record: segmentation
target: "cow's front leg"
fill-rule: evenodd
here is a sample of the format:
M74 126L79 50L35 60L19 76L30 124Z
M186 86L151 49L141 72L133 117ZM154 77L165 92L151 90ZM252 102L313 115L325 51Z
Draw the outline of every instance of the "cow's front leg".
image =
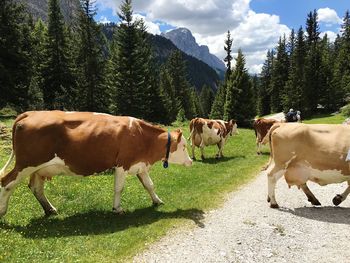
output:
M148 172L144 172L137 174L137 176L144 187L148 192L150 194L153 204L157 206L163 204L163 202L157 195L154 190L154 185L151 179L148 174Z
M123 168L119 167L117 167L115 172L114 191L114 199L113 212L119 214L123 214L124 212L121 206L121 194L123 190L125 182L126 172Z
M350 181L348 181L348 186L345 191L341 194L337 194L333 199L332 201L335 206L337 206L346 199L350 192Z
M313 205L318 205L320 206L321 204L311 191L308 187L306 183L302 185L301 184L301 188L307 197L309 202Z
M273 208L279 208L275 198L275 189L277 181L281 178L284 172L284 170L279 167L277 167L274 163L272 164L271 164L267 171L268 183L268 194L267 201L270 202L270 207Z
M58 213L56 209L49 201L46 197L44 193L44 180L39 174L35 173L33 175L32 173L30 180L29 185L28 185L32 192L43 208L45 212L46 216L54 215Z
M9 200L12 194L17 186L21 181L25 174L18 173L17 169L15 167L13 170L8 173L1 179L0 196L0 217L4 216L6 214L8 207Z

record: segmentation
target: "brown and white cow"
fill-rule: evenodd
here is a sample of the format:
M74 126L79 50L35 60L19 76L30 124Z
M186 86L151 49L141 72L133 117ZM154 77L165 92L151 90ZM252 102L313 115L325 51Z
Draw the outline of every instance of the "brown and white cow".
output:
M201 158L205 160L204 151L204 147L210 145L217 145L219 149L218 153L216 154L216 158L220 158L223 157L223 148L229 136L238 133L236 120L231 120L228 122L221 120L213 120L200 118L196 118L191 120L190 125L190 136L192 148L192 158L195 159L195 153L194 151L196 146L201 149Z
M278 122L278 121L274 119L259 118L254 121L253 126L255 133L256 137L257 153L258 155L262 153L261 148L261 147L263 140L274 123Z
M317 183L321 186L334 183L339 183L347 181L349 186L343 193L334 197L333 200L334 205L338 205L345 200L350 192L350 127L342 125L309 124L293 123L280 123L272 126L269 132L270 142L271 146L272 160L267 170L268 182L268 201L273 209L278 207L275 196L275 187L277 180L284 175L286 181L289 186L295 185L303 190L310 202L314 205L320 205L320 203L307 186L307 181L311 181Z
M114 200L113 211L117 213L122 213L121 196L127 174L136 174L143 185L150 195L154 204L162 204L161 200L154 191L153 183L149 175L150 166L165 157L169 151L167 162L188 166L192 164L186 148L186 141L180 129L169 133L163 129L136 118L123 116L119 117L106 114L82 112L40 111L25 112L18 116L13 126L13 149L10 159L0 173L1 180L0 201L0 217L7 212L9 198L16 187L24 177L30 176L29 187L47 215L55 214L56 210L49 201L44 194L44 184L45 178L60 174L85 176L101 172L107 169L115 168ZM10 163L14 156L16 160L14 167L11 171L5 174L5 170Z

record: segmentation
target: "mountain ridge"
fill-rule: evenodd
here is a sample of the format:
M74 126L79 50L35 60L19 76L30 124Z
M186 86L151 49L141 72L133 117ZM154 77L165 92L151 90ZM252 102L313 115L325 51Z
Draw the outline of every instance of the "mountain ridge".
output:
M48 0L14 0L20 3L22 3L26 7L28 11L34 18L39 19L39 18L46 22L47 22L48 18ZM79 0L59 0L61 11L66 22L71 23L76 16L77 16L77 12L80 8L80 4Z
M226 67L224 63L218 58L214 55L210 53L208 46L204 45L200 45L197 43L195 38L190 30L186 28L181 27L176 29L161 33L161 35L166 38L172 41L175 45L178 48L187 54L192 56L204 62L210 66L215 70L226 71Z

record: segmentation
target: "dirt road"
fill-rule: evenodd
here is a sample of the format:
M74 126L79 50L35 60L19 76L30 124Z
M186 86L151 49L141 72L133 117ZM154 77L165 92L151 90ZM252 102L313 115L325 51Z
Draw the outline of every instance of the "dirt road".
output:
M289 189L283 178L277 182L276 197L281 209L271 209L266 201L267 193L267 183L266 174L263 172L251 183L243 187L239 191L229 194L226 201L221 208L206 213L202 228L195 225L172 231L158 242L152 245L148 250L134 258L133 262L260 262L350 262L350 199L346 200L338 207L333 206L332 199L335 195L343 192L347 184L336 184L322 187L313 183L309 183L310 188L323 206L314 208L308 201L303 192L295 187Z

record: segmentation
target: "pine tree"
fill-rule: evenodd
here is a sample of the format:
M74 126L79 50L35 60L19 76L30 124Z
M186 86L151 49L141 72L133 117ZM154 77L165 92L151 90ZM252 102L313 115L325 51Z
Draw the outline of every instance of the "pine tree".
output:
M32 73L31 80L29 88L29 109L34 110L39 110L44 108L43 99L42 86L43 88L43 80L41 76L41 67L40 69L41 64L44 59L44 44L46 41L47 32L47 28L43 21L40 18L35 24L31 34L32 50L31 48L32 68Z
M225 75L225 79L229 79L228 78L230 75L232 70L231 65L232 57L231 53L232 51L231 47L232 49L233 38L232 40L230 32L228 29L227 36L227 40L226 38L225 43L224 50L225 50L227 55L226 56L224 59L225 60L227 69Z
M175 96L177 99L178 105L177 109L179 112L182 108L184 110L186 118L191 119L195 114L195 110L193 107L193 102L191 94L190 84L188 82L186 78L186 66L180 51L173 51L168 58L166 65L170 80L170 84L175 92Z
M112 47L111 68L111 73L113 81L113 87L115 91L114 97L116 113L122 115L129 115L154 121L162 117L160 112L163 111L163 105L159 105L161 93L160 87L155 83L157 82L153 52L149 40L145 25L142 20L133 21L133 13L131 0L124 0L120 8L120 13L118 13L121 23L117 29Z
M305 84L303 94L305 96L305 100L303 112L304 112L304 116L308 116L315 112L317 108L319 102L320 90L319 91L320 83L320 78L321 56L319 46L320 39L319 34L319 27L317 19L317 11L315 10L309 13L307 18L306 25L306 30L307 34L306 41L306 51L307 49L305 64Z
M213 119L223 119L224 113L224 108L226 97L226 82L224 83L220 83L219 87L215 95L210 114L210 118Z
M106 81L106 59L104 55L104 49L105 45L100 26L93 20L96 13L95 1L87 0L79 0L82 8L79 13L77 30L79 35L77 65L79 65L78 70L78 88L80 96L77 102L81 110L107 112L110 103L109 90Z
M333 82L334 88L337 94L343 94L343 97L348 97L350 93L350 67L349 63L350 59L350 14L348 9L345 14L343 21L341 32L341 37L336 40L335 45L335 50L334 54L336 57L336 61L334 65L334 77ZM342 105L342 101L338 103Z
M154 122L164 122L164 104L161 98L159 83L158 79L159 75L156 66L154 51L150 41L149 35L146 27L143 20L138 20L138 30L137 30L139 42L137 52L138 54L137 67L140 71L139 75L142 76L140 84L140 92L142 96L143 116L146 120Z
M290 63L288 80L285 85L285 91L283 97L283 111L286 112L291 108L300 110L305 108L305 97L303 96L305 88L304 72L306 51L306 45L303 28L301 26L298 31L293 52L290 57Z
M171 78L165 66L162 66L160 72L159 83L161 101L164 106L164 112L162 120L162 123L167 124L171 124L174 120L175 122L176 118L178 111L178 106L180 102L178 100L175 94L174 86L171 85Z
M276 52L276 58L274 62L271 80L271 84L269 88L269 92L271 101L271 112L278 112L283 109L282 102L283 94L285 94L284 88L286 83L288 79L288 73L289 63L287 51L286 46L286 40L284 35L282 39L280 37Z
M235 69L230 76L230 78L227 84L227 90L225 103L224 108L224 120L236 119L240 126L248 126L255 115L255 107L253 99L253 92L251 83L249 75L245 66L245 59L243 53L239 48L238 55L236 59L236 64Z
M212 89L207 85L204 85L202 88L200 95L200 100L203 117L208 118L211 111L212 106L215 96L214 98L214 93Z
M28 95L28 87L30 82L31 72L31 61L29 52L30 46L30 31L28 30L27 19L23 6L11 0L2 0L0 3L0 95L0 107L7 105L15 107L20 111L24 110L28 107L27 103Z
M44 60L41 66L41 75L43 79L43 87L42 85L44 104L46 109L72 109L72 97L74 97L73 91L76 86L76 80L74 74L73 59L70 55L70 51L72 48L68 46L67 35L67 30L64 25L63 18L59 5L58 0L50 0L49 3L48 28L44 52Z
M273 50L268 50L267 53L267 57L263 65L262 70L260 74L260 84L257 93L257 112L259 116L270 114L271 110L270 105L270 97L268 91L271 84L272 73L273 67L274 54Z

